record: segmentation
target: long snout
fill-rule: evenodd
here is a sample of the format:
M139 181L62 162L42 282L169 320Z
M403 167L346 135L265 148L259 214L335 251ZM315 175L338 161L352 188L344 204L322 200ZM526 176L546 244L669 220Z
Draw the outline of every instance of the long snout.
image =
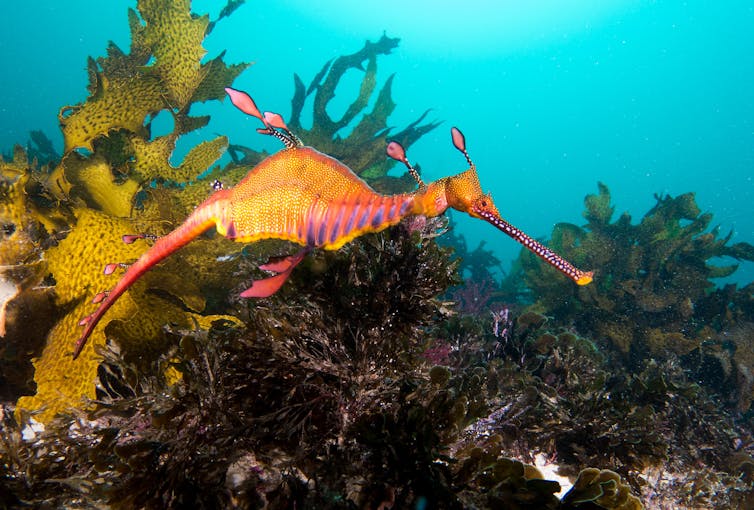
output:
M505 220L495 211L475 211L478 216L496 227L520 243L526 248L538 256L579 285L588 285L593 279L594 271L584 271L577 268L565 259L550 249L529 236L519 229L515 227Z

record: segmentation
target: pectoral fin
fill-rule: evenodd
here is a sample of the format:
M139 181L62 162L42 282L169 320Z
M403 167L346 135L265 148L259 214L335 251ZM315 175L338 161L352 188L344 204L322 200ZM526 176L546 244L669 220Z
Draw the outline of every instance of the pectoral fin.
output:
M263 298L271 296L279 290L291 274L296 265L298 265L309 251L309 249L303 249L296 254L272 261L259 267L261 269L278 273L278 274L261 280L257 280L253 282L251 287L242 292L240 296L246 298Z
M250 287L241 293L240 296L246 298L263 298L271 296L279 290L290 275L290 270L271 277L260 280L255 280Z

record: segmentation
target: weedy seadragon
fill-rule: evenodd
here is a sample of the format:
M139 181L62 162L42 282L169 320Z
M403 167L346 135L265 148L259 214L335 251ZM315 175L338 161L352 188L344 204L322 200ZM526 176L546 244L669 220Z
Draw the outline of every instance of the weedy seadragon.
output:
M277 291L308 252L316 247L335 251L355 238L368 233L379 232L412 215L437 216L451 208L487 221L514 239L579 285L592 282L593 272L579 270L563 258L506 221L501 217L490 196L482 192L476 169L467 152L464 135L454 126L451 131L453 145L464 155L469 168L462 173L425 184L408 160L404 148L394 140L387 145L387 155L404 164L418 184L417 191L386 196L377 192L340 161L303 144L288 128L280 115L269 112L261 113L250 96L242 91L226 88L232 103L243 112L260 119L264 127L256 129L259 133L276 137L285 145L284 149L260 162L234 187L217 190L191 213L183 223L166 236L156 239L152 247L130 266L112 291L98 293L93 302L100 304L95 312L80 321L84 331L75 346L73 357L77 358L95 327L115 301L136 281L152 267L212 227L227 238L246 243L273 238L291 241L304 247L297 253L259 267L276 275L252 283L251 287L241 293L242 297L268 297ZM124 242L132 242L143 235L125 235ZM106 273L112 272L117 265L112 263L105 268Z

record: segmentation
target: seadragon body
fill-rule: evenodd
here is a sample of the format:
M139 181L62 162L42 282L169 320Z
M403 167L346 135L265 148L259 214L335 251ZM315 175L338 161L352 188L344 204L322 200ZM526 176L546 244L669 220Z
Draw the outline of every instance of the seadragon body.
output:
M359 236L383 230L412 215L437 216L443 214L449 207L485 220L515 239L581 286L592 281L592 272L581 271L543 245L502 219L490 197L482 192L476 170L466 151L464 137L458 129L452 128L453 143L466 157L470 167L462 173L425 184L406 158L403 148L394 141L388 145L388 155L405 164L420 186L415 192L384 196L374 190L343 163L310 147L305 147L288 129L280 116L269 112L261 114L248 94L231 89L226 89L234 105L246 113L259 118L265 126L258 132L278 137L287 147L259 163L234 187L217 191L195 209L183 223L169 234L156 240L153 246L131 265L113 289L96 297L99 306L94 313L81 321L84 330L75 347L73 357L77 357L97 324L116 300L149 269L206 231L214 227L222 236L241 242L252 242L264 239L284 239L303 246L301 252L260 267L277 275L253 283L241 296L246 297L266 297L275 293L309 250L316 248L335 250ZM124 241L131 242L137 236L124 236Z

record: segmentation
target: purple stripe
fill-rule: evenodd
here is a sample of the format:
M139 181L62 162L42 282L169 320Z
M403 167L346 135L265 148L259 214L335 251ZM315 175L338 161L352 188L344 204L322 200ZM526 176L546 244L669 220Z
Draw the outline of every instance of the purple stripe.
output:
M296 230L298 239L303 239L304 237L304 233L305 223L303 222L298 221L296 226Z
M376 228L383 223L383 217L385 205L384 203L378 207L372 219L371 224L373 228Z
M307 245L312 246L316 246L315 229L313 214L310 214L307 220L307 228L306 239Z
M226 225L226 233L225 237L229 239L235 239L237 236L237 231L235 226L233 222L231 222Z
M387 220L392 220L395 216L397 209L397 203L395 199L394 199L389 210L388 217L387 215Z
M361 229L365 226L370 215L372 210L372 205L371 200L370 202L366 207L357 225L357 229Z
M344 233L349 233L352 231L354 222L358 214L360 208L360 204L356 203L358 204L354 204L353 208L351 211L348 221L344 230Z
M321 221L320 219L319 229L317 233L317 246L321 246L325 241L327 233L328 222L328 218L330 211L329 207L322 216Z
M329 243L334 243L339 236L339 230L343 215L344 211L343 205L339 206L337 217L336 215L330 235Z

